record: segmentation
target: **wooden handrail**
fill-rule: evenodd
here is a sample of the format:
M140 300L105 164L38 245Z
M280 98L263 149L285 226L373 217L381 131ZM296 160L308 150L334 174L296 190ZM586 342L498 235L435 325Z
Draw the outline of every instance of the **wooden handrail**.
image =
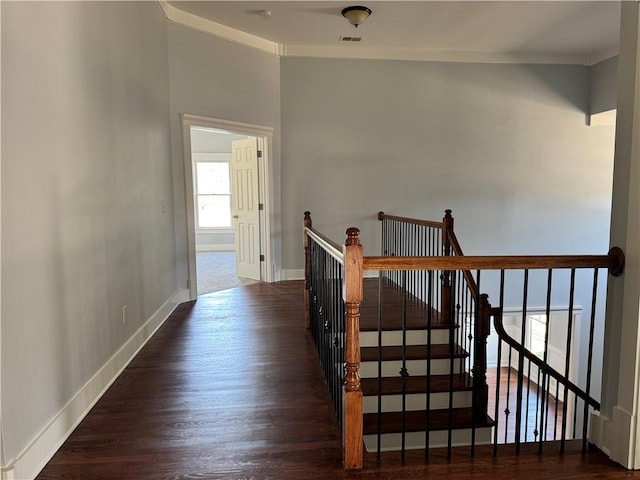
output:
M378 220L389 220L402 222L417 225L425 226L435 228L444 228L441 222L422 220L413 218L388 215L381 211L378 214Z
M498 270L531 269L578 268L608 268L612 275L619 275L624 261L619 248L615 247L610 250L609 255L567 255L531 256L456 256L424 257L372 256L364 257L363 270Z
M316 230L312 228L305 228L305 233L317 243L326 251L337 260L342 263L344 263L344 257L342 247L338 244L334 242Z

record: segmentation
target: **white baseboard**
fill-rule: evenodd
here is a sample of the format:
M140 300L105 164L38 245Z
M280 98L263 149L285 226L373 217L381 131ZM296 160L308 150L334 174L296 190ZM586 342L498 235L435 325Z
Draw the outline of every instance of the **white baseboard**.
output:
M26 447L22 452L2 466L1 480L23 480L35 478L85 416L117 378L139 351L169 316L178 304L188 301L189 297L187 290L179 290L174 293L132 336L99 370L76 394Z
M589 441L595 445L604 453L608 456L610 456L610 448L606 441L606 434L610 429L610 419L602 415L601 412L595 411L591 413L590 422Z
M196 252L202 252L223 251L235 251L235 244L197 244L196 247Z
M630 469L637 468L634 464L633 452L630 443L635 442L635 435L631 435L634 429L635 420L635 416L617 405L613 409L611 421L607 426L609 427L605 432L605 441L609 451L609 455L611 459Z
M606 417L599 412L595 412L591 414L591 418L589 440L593 443L611 459L628 469L640 469L640 466L634 457L634 453L631 445L635 440L634 428L635 418L632 414L617 406L613 410L611 418Z

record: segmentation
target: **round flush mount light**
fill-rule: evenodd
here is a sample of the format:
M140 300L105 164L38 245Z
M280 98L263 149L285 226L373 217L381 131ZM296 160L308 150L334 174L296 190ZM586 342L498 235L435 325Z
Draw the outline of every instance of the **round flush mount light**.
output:
M368 7L362 6L350 6L343 9L341 13L349 22L357 28L361 24L371 15L372 11Z

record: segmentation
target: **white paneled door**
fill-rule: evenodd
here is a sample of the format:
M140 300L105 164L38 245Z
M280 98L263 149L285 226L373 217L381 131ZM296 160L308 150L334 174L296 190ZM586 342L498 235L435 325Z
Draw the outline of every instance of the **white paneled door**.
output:
M261 281L260 249L259 196L258 161L258 140L252 137L245 140L232 141L232 160L231 164L232 188L232 210L235 233L236 271L237 276Z

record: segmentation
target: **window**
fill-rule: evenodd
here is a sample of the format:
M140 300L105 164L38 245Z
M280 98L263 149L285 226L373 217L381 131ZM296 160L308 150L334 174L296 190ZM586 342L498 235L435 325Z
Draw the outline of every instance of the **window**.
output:
M539 314L537 315L529 315L527 318L527 323L528 335L526 336L525 345L532 353L541 359L544 359L545 341L547 329L546 314Z
M229 162L196 161L196 200L197 222L198 228L229 228L232 226L231 221L231 202L230 179L230 171Z

